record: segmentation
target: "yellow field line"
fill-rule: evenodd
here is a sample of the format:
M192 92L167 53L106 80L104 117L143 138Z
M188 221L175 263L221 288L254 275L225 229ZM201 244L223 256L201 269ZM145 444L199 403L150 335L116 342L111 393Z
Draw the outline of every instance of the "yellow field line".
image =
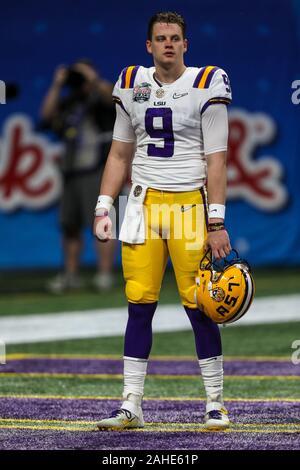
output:
M96 421L81 421L51 420L9 419L0 419L0 429L24 429L66 431L80 431L89 432L95 429ZM275 433L284 433L299 433L300 425L299 423L288 423L290 424L277 423L264 424L258 423L251 423L247 424L231 424L231 427L224 432L228 432ZM215 432L206 430L203 424L199 423L169 423L154 422L150 423L146 423L144 428L123 430L127 432Z
M69 431L83 431L87 432L88 431L90 432L94 429L86 429L82 427L62 426L49 426L43 425L44 426L26 425L25 426L12 424L13 425L1 425L0 423L0 429L26 429L39 430Z
M8 372L2 373L0 371L0 377L6 377L34 378L73 379L88 379L111 380L119 380L123 379L123 374L98 374L54 373L39 373L32 372L12 373ZM225 380L293 380L297 381L300 380L300 376L292 375L225 375ZM198 380L201 376L199 371L199 375L170 375L152 374L148 374L147 378L158 380Z
M84 359L97 360L101 359L112 360L122 360L122 356L114 354L102 354L98 355L92 354L45 354L23 353L12 353L6 355L7 361L15 360L30 359ZM234 361L243 361L274 362L290 362L291 358L289 356L226 356L224 357L225 362ZM165 355L167 356L158 355L156 356L151 356L149 361L190 361L195 362L197 361L196 356L191 356L189 355L183 356Z
M77 425L81 424L82 425L93 425L97 422L93 421L69 420L46 419L29 419L23 418L25 419L4 418L0 418L0 423L8 423L6 422L17 423L55 423L73 425L71 424Z
M231 433L257 433L259 434L286 433L290 434L295 433L299 433L299 430L287 429L282 430L260 429L254 429L250 430L246 429L229 429L222 431L211 431L204 428L201 428L197 428L183 429L177 428L179 429L174 428L169 430L165 428L161 429L149 429L145 428L139 429L140 428L123 430L121 432L161 432L165 433L178 432L210 433L216 432ZM70 427L66 426L62 427L57 426L40 426L28 425L24 426L20 425L0 425L0 429L23 429L21 430L29 429L38 431L45 430L57 431L90 432L97 432L93 429L89 429L78 427ZM115 430L110 432L116 432Z
M48 419L33 419L25 418L21 419L9 418L0 418L0 423L13 423L17 424L28 423L44 423L49 424L53 423L56 424L79 425L84 425L86 426L95 425L98 421L72 420ZM295 427L300 427L300 421L295 423L231 423L231 427L256 427L260 426L275 427L286 427L290 426ZM157 422L149 422L144 425L147 427L152 426L165 426L169 427L180 426L180 427L201 426L202 424L197 422L191 423L164 422Z
M95 379L101 379L108 380L106 379L118 380L123 378L123 374L87 374L65 373L36 373L32 372L24 373L0 373L0 378L2 377L9 378L7 377L34 378L51 378L68 379L72 378L81 379L88 379L86 378Z
M67 400L112 400L121 401L121 396L88 396L80 395L76 396L72 395L68 396L64 395L21 394L20 394L0 394L0 399L4 398L15 399L24 399ZM275 402L300 403L300 398L286 397L268 397L252 398L247 397L243 398L239 397L225 397L223 401L230 402L267 402ZM144 397L143 400L146 401L193 401L206 402L206 398L202 397L184 397L186 396L174 397L175 396L168 397L162 396L164 397Z

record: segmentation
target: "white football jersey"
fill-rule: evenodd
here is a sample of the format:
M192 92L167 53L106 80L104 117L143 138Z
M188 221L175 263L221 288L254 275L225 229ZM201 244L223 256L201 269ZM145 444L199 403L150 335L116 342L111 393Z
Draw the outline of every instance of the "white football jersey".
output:
M161 83L154 77L155 67L129 66L122 71L113 91L113 99L123 110L124 133L120 132L115 127L113 139L129 142L136 141L136 149L132 164L132 179L134 183L146 184L146 186L167 191L190 191L202 187L206 178L206 154L210 151L204 145L205 137L202 126L202 115L211 104L220 103L227 104L231 103L231 92L229 80L224 70L214 66L208 66L200 68L192 67L187 67L183 74L173 83ZM227 150L227 141L225 147L221 150Z

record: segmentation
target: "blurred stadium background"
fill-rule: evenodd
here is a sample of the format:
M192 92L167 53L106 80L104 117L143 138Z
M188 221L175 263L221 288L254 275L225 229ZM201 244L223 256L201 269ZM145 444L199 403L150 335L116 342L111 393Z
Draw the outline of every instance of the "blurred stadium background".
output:
M153 347L153 369L147 383L145 413L157 418L142 436L144 448L234 449L239 448L299 449L300 414L299 367L296 350L300 345L300 192L298 172L300 150L299 131L300 106L292 103L292 83L300 78L300 0L271 0L247 2L233 0L201 2L195 0L143 3L139 1L106 3L88 0L54 2L30 0L22 4L13 0L1 6L0 31L2 49L0 80L17 86L18 94L0 107L0 339L6 346L6 365L0 365L0 399L2 412L0 418L0 448L121 448L117 434L97 437L86 432L95 420L110 410L121 391L122 328L126 318L126 305L120 268L120 247L115 259L116 285L108 292L99 293L93 290L91 280L96 268L92 236L87 230L82 265L86 286L80 290L55 296L45 290L46 281L62 266L62 251L58 221L58 201L60 194L60 177L54 162L61 145L52 135L39 129L39 108L58 64L70 64L80 57L90 57L104 77L115 83L122 68L132 64L151 65L151 57L146 54L144 44L148 18L158 10L174 10L184 15L188 25L189 50L186 56L186 65L217 64L229 73L233 91L233 103L230 110L227 223L233 245L252 265L257 288L255 303L242 323L222 330L226 363L225 396L232 412L234 425L232 431L208 438L199 433L204 407L203 389L194 367L194 349L192 333L179 318L178 297L172 271L167 272L163 287ZM122 448L142 448L132 431L122 441ZM30 190L33 184L41 185L36 196ZM41 188L49 179L51 189Z

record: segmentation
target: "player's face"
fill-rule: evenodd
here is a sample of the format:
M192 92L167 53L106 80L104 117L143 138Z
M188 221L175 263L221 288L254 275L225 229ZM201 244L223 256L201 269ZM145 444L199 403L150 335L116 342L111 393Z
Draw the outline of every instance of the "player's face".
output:
M183 55L187 48L187 40L183 38L181 27L179 25L171 23L155 23L153 27L152 40L147 40L146 45L147 51L153 55L154 61L162 65L171 65L183 62Z

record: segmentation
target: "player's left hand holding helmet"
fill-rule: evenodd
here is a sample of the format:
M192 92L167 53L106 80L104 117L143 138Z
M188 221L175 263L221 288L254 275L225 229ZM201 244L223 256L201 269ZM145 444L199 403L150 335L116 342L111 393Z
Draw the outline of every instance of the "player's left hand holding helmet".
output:
M196 281L195 297L198 308L216 323L223 324L233 323L242 317L248 310L252 302L255 291L254 281L250 269L249 264L244 260L240 259L236 250L232 250L235 257L229 261L228 257L224 259L222 268L211 261L211 254L209 249L201 260Z

